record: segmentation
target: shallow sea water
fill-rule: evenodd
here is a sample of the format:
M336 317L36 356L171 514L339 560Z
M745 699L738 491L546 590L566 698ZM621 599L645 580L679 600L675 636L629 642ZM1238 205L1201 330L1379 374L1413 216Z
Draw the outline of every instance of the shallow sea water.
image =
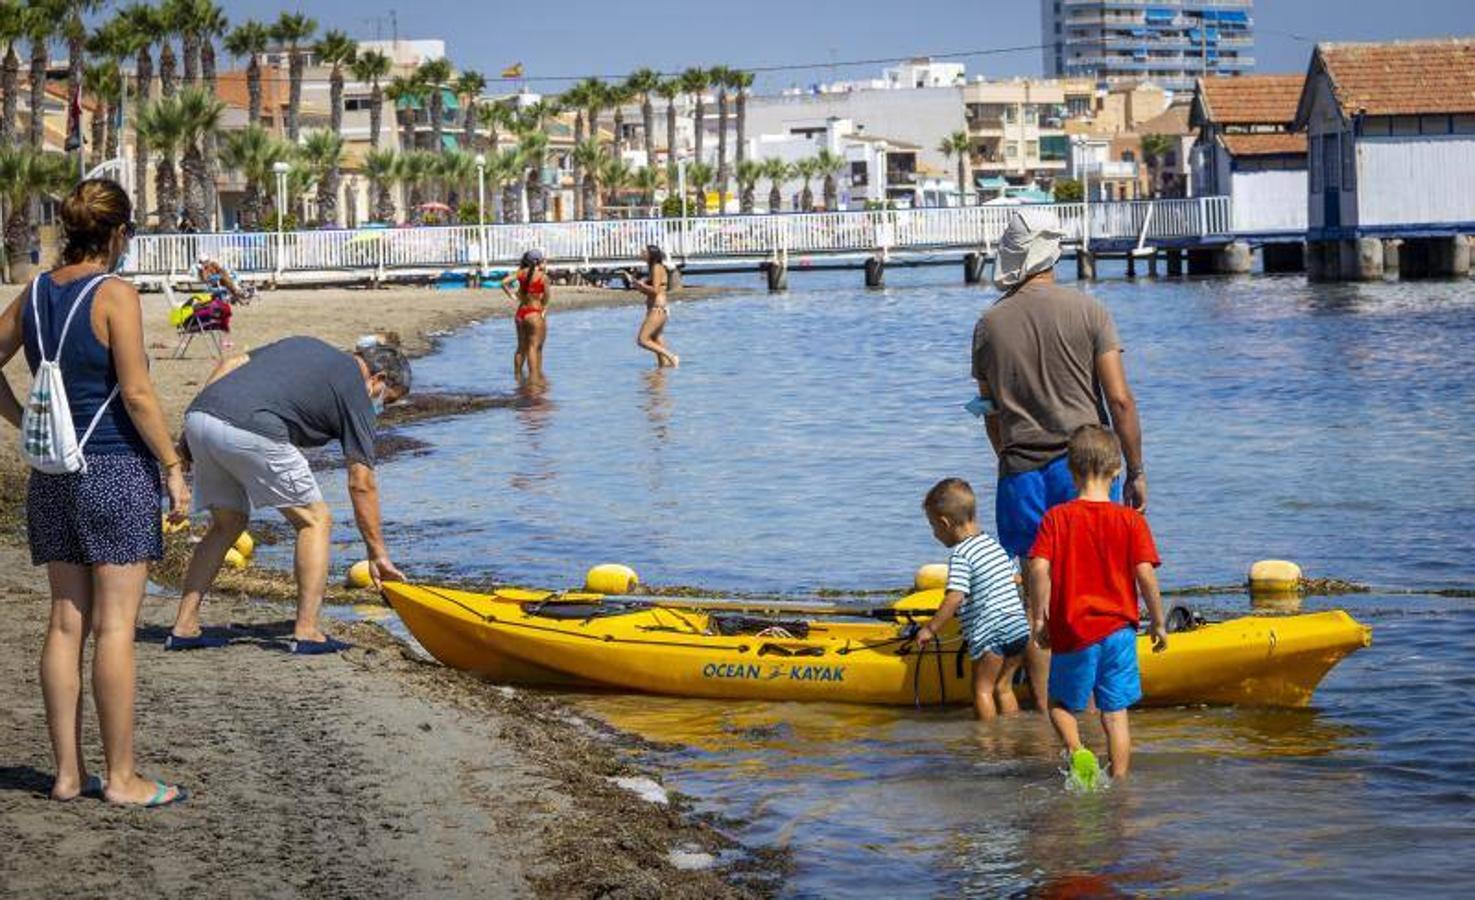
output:
M669 786L694 796L702 809L741 819L740 839L790 848L797 866L783 890L793 897L1155 893L1255 895L1469 895L1475 884L1475 739L1470 728L1475 682L1475 600L1398 594L1397 590L1475 587L1475 349L1475 288L1464 282L1311 286L1297 276L1235 280L1103 281L1090 287L1115 314L1144 419L1151 506L1167 586L1235 583L1257 557L1295 558L1310 574L1372 583L1373 594L1307 601L1307 609L1344 607L1374 629L1374 644L1336 667L1307 711L1158 710L1135 713L1134 781L1090 798L1065 793L1047 726L1031 717L978 727L964 713L600 696L575 700L612 724L679 747L651 755ZM651 583L802 596L821 588L866 590L906 585L915 566L943 558L918 509L922 493L940 476L972 479L991 527L993 461L979 423L966 413L969 333L991 293L962 287L951 269L888 272L890 290L862 291L859 274L793 274L787 295L747 294L676 306L669 331L683 368L658 374L633 343L638 310L596 310L551 317L547 392L523 394L519 406L406 429L435 449L383 466L385 517L396 558L414 576L573 586L593 562L625 561ZM457 334L416 367L417 384L432 389L510 391L511 323L495 320ZM1246 598L1222 595L1200 605L1212 614L1242 614ZM351 530L339 526L345 561L356 557ZM324 484L341 504L340 477Z

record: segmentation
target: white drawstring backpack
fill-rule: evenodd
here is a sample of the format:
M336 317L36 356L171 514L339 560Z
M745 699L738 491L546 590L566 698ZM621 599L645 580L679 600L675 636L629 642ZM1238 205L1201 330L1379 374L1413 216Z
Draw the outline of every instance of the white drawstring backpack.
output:
M32 282L31 304L35 322L38 354L40 358L27 399L22 422L22 454L27 463L35 470L46 474L85 473L87 469L83 449L107 408L120 391L116 385L96 413L79 442L74 427L59 361L61 350L75 314L83 302L109 275L98 275L85 285L72 305L59 336L54 358L47 360L37 296L39 277Z

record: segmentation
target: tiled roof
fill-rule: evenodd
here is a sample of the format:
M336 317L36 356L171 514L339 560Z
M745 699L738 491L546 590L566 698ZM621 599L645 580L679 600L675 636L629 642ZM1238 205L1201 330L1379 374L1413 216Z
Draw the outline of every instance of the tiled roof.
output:
M1298 102L1305 79L1303 75L1249 75L1233 77L1207 77L1199 80L1199 96L1204 112L1212 123L1220 125L1289 124L1295 117Z
M1153 118L1138 123L1133 130L1137 134L1151 134L1184 135L1190 133L1189 124L1189 107L1185 104L1174 104Z
M1307 152L1306 137L1304 133L1253 133L1249 134L1225 134L1220 137L1226 149L1232 156L1303 155Z
M1450 113L1475 113L1475 37L1378 43L1326 43L1318 45L1316 53L1329 74L1334 93L1345 115L1404 115Z

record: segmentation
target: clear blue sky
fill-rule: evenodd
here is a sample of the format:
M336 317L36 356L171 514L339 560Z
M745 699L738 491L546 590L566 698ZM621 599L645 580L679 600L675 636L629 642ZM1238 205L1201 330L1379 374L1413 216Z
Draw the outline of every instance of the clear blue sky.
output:
M513 62L524 62L528 76L617 75L643 65L663 70L720 63L740 67L820 63L811 70L759 75L760 90L818 81L868 76L881 66L831 67L827 62L1036 45L1041 44L1039 0L725 0L638 0L624 3L617 0L302 0L293 7L316 18L322 28L337 27L360 39L391 36L390 11L395 9L401 38L445 38L453 63L492 75ZM1257 0L1254 7L1257 69L1264 72L1302 71L1309 57L1310 44L1290 34L1317 40L1371 40L1475 33L1473 0ZM970 72L996 76L1040 74L1040 51L1034 50L964 58ZM274 18L283 6L261 0L220 0L232 22L252 17ZM550 93L562 89L560 82L529 81L534 89Z

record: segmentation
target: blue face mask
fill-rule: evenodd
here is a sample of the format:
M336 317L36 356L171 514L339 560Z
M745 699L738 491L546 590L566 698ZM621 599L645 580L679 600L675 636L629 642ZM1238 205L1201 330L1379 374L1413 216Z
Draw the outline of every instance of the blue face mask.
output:
M380 416L384 412L385 406L384 394L382 392L379 396L371 397L371 403L375 417Z

